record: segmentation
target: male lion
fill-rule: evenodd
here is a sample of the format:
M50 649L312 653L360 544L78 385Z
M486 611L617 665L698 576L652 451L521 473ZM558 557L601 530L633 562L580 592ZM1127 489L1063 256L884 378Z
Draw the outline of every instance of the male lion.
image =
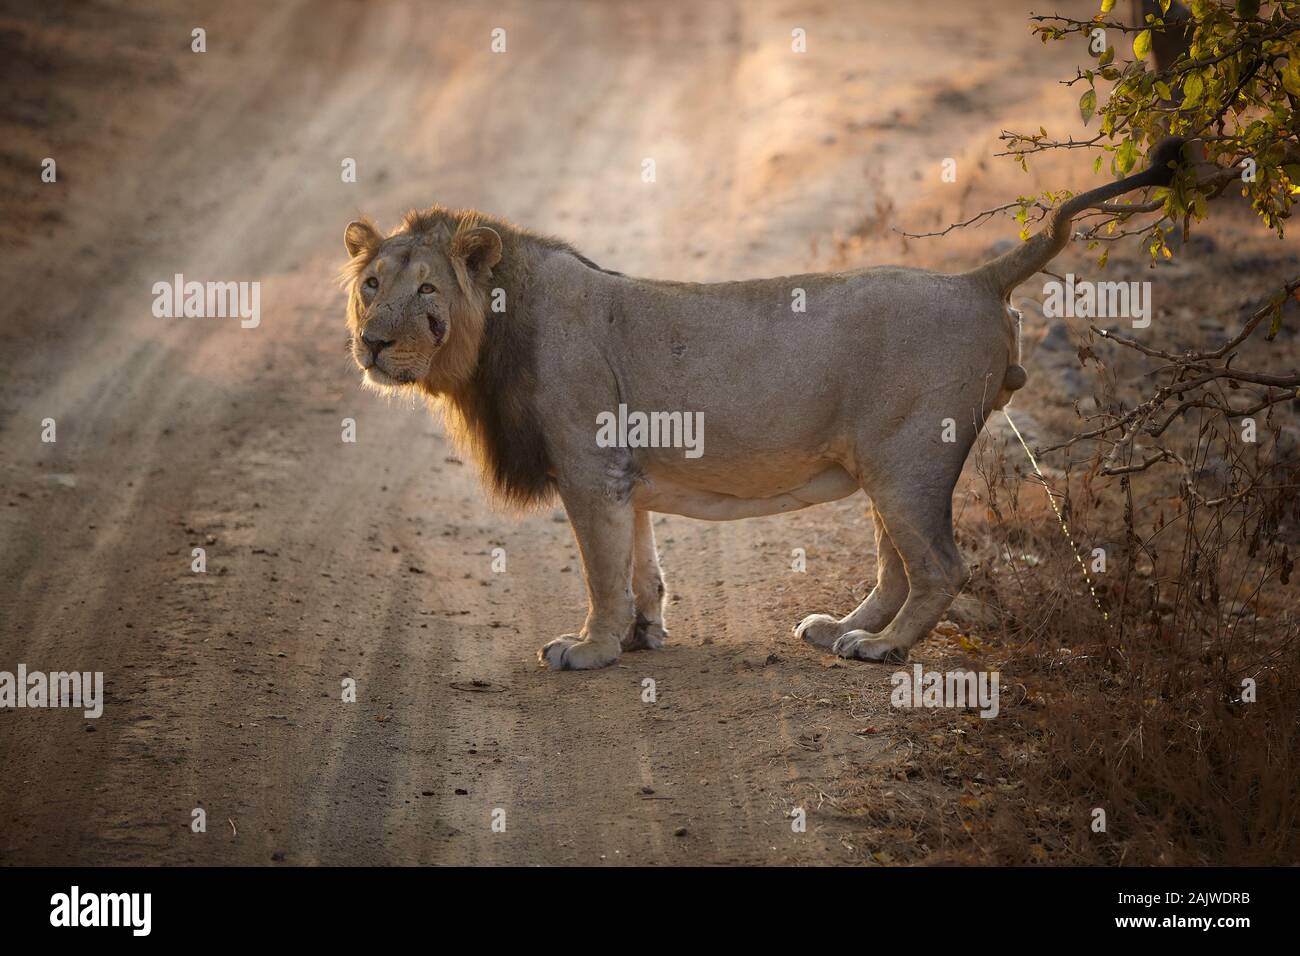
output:
M952 536L951 499L960 471L982 425L1027 380L1019 361L1019 316L1008 307L1009 293L1066 247L1075 215L1135 188L1169 184L1182 141L1169 140L1156 149L1148 170L1072 198L1054 211L1043 229L1017 248L970 272L950 275L897 267L714 284L639 279L602 269L565 244L474 213L436 208L412 213L385 239L364 219L345 228L351 352L372 387L413 391L441 401L453 435L476 453L489 486L507 503L529 506L560 495L580 546L590 607L582 631L547 642L538 657L553 668L587 669L609 665L626 649L660 647L664 640L664 586L650 520L653 511L717 520L781 513L865 491L873 505L879 572L875 587L859 607L842 619L815 613L798 624L796 634L845 658L897 661L936 624L968 577ZM708 435L701 455L664 447L613 447L598 438L598 418L623 411L700 413ZM807 311L792 313L792 296L803 294Z

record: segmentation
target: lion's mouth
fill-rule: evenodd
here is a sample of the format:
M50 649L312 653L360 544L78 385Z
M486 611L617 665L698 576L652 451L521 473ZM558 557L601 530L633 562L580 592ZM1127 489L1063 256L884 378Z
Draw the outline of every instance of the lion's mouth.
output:
M433 315L428 315L427 319L434 342L435 346L440 346L445 339L447 330L446 322L440 318Z
M410 384L415 378L408 373L397 375L391 374L382 369L378 364L365 367L364 376L371 384L377 385L392 386Z

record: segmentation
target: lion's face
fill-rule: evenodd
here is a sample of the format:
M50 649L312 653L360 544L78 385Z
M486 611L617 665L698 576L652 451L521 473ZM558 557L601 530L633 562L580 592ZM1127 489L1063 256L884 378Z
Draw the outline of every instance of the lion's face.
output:
M482 330L483 312L480 286L501 254L498 234L485 226L458 232L435 230L418 234L402 232L384 239L366 222L353 222L345 232L345 244L356 268L350 291L349 324L351 353L369 385L384 388L422 384L431 391L442 391L449 382L471 370Z
M437 352L447 342L451 327L451 297L457 293L455 275L447 258L431 246L402 236L386 241L356 279L354 289L359 301L351 325L353 356L369 383L384 386L419 382L428 375Z

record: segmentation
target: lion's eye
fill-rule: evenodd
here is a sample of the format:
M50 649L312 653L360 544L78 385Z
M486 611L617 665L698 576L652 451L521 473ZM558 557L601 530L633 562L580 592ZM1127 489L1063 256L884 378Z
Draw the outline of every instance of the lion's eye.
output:
M365 279L365 287L372 289L377 289L379 285L379 280L374 275Z
M435 287L430 283L425 282L419 288L420 294L428 295L435 293Z

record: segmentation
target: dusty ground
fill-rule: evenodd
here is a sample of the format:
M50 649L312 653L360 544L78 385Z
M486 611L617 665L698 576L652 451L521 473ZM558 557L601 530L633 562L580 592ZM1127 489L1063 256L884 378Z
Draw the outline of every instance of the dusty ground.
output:
M860 497L792 516L721 525L665 517L657 526L671 593L671 645L597 673L546 673L534 661L538 645L578 624L585 604L575 547L561 513L518 519L493 512L429 415L364 393L343 349L343 298L335 283L345 222L361 211L390 226L404 209L432 202L480 207L566 238L604 266L628 272L705 281L883 261L965 268L1015 232L1009 223L945 242L905 243L890 227L927 228L1037 188L1086 185L1085 171L1054 160L1026 177L992 156L999 128L1074 127L1066 54L1030 39L1020 4L980 0L953 23L948 2L877 3L871 16L837 13L833 3L441 4L336 2L212 3L191 17L138 4L51 4L43 26L12 10L0 17L0 43L30 66L6 68L5 147L4 313L0 341L0 668L104 670L109 690L104 718L91 722L72 712L0 711L0 861L11 863L841 863L878 859L872 824L837 812L830 799L841 777L873 773L903 717L888 708L889 668L842 664L792 640L788 627L810 610L847 611L875 576L865 504ZM179 271L189 278L261 281L263 323L153 318L151 285ZM38 183L39 160L58 158L59 183ZM940 184L938 163L958 158L959 184ZM192 27L207 28L208 53L188 52ZM208 574L190 573L193 546L207 547ZM808 54L790 53L792 28L808 30ZM808 809L808 832L792 833L788 813ZM490 52L490 30L507 29L507 53ZM358 703L339 701L344 677L356 678ZM791 571L792 548L808 550L807 574ZM357 160L358 183L340 181L343 158ZM40 442L42 419L57 420L57 443ZM341 419L356 419L358 442L341 442ZM208 833L190 832L195 807L207 810ZM491 572L494 547L506 548L507 573ZM657 182L641 182L644 157L656 159ZM657 703L642 702L643 679L656 681ZM491 831L493 809L506 811L506 832Z

